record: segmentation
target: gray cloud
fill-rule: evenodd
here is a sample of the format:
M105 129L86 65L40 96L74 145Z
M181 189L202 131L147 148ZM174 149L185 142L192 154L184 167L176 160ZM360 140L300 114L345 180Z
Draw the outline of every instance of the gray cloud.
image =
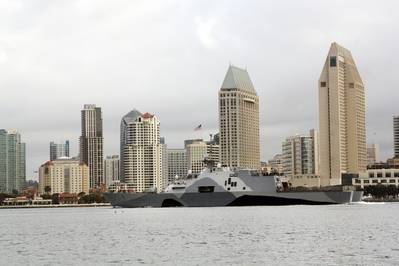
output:
M309 129L318 127L317 81L331 42L336 41L351 50L366 87L367 132L369 141L380 143L384 159L392 155L392 114L398 114L397 101L399 94L396 84L398 63L394 55L399 44L397 35L399 22L396 12L399 6L396 1L334 1L334 5L315 0L311 1L87 1L1 1L0 6L0 81L1 96L0 113L0 128L18 128L28 146L28 177L34 176L34 170L48 159L48 142L52 140L71 139L73 152L77 153L78 138L80 131L80 110L85 103L95 103L103 108L106 154L118 153L120 118L132 108L156 114L161 121L161 130L170 147L183 147L183 139L200 136L206 137L218 129L217 94L229 63L247 68L260 97L262 159L267 159L279 152L282 138L297 133L306 133ZM205 128L202 133L194 133L192 129L201 122Z

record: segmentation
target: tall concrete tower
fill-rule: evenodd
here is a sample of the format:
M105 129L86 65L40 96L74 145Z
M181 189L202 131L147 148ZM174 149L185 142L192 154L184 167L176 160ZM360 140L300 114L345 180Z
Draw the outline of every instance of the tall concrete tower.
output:
M259 99L247 71L243 69L230 65L220 90L219 93L219 116L220 138L220 160L222 165L234 168L243 168L260 169L259 118Z
M86 104L81 112L81 126L80 149L80 159L81 163L85 163L89 168L90 184L90 188L96 188L101 186L105 184L105 181L103 171L103 138L102 115L101 108L95 105L91 104Z
M341 184L341 178L342 174L354 174L366 171L367 159L366 137L365 122L365 101L364 86L350 51L344 48L336 43L332 43L323 69L319 79L319 115L320 137L320 165L321 185L324 186Z

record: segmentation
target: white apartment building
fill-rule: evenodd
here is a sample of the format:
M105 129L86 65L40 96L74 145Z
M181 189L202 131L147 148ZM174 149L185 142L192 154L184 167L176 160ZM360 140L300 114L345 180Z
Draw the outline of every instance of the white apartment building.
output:
M160 123L156 116L148 113L142 114L135 110L134 110L132 115L128 116L130 118L125 120L126 116L122 119L123 131L121 131L121 147L123 162L120 163L123 165L123 182L127 184L132 190L139 192L156 189L157 191L161 191L166 184L164 184L162 161L162 145L160 142Z
M318 155L317 134L315 130L311 130L309 136L301 135L297 135L289 137L282 143L282 159L283 173L287 176L291 177L295 175L314 175L318 174Z

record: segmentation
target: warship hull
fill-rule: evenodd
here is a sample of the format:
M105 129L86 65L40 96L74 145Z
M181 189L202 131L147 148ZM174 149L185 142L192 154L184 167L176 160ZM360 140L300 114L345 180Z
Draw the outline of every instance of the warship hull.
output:
M311 205L334 204L341 204L357 202L361 201L363 191L327 191L325 192L286 192L264 193L238 192L224 192L202 193L195 192L191 193L124 193L120 192L116 193L106 193L105 196L112 206L117 207L129 208L148 207L210 207L233 206L258 206L262 205L269 206L292 205Z

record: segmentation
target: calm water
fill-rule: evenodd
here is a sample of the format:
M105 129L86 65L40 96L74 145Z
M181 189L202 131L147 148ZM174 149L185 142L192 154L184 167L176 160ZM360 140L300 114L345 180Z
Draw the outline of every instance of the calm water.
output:
M249 207L203 208L133 209L88 208L0 210L0 265L100 265L107 264L122 265L151 264L182 265L336 265L399 265L399 203L326 206Z

